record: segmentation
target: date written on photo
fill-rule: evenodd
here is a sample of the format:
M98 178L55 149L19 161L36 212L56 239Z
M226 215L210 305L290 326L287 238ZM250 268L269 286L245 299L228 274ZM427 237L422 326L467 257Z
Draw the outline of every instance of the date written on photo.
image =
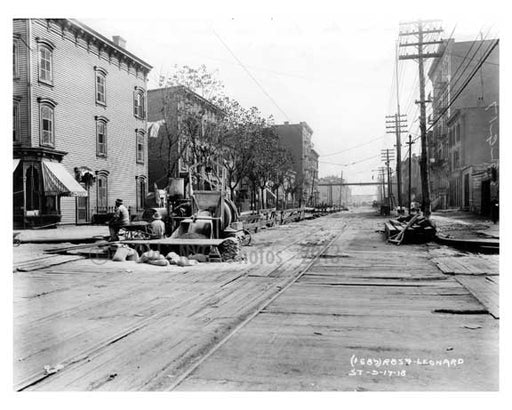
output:
M348 374L350 376L376 376L399 377L405 377L407 374L406 366L412 366L456 368L464 365L464 359L460 358L414 358L410 357L392 358L366 357L359 357L353 354L350 359L351 369Z

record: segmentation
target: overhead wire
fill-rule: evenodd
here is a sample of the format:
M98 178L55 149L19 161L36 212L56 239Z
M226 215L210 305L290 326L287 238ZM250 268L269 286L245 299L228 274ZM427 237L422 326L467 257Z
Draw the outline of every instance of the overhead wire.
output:
M377 158L379 155L380 154L375 154L370 157L364 158L364 159L348 163L343 164L339 163L330 162L324 161L319 161L317 162L321 163L340 166L344 167L358 164L359 163L367 161L371 159Z
M269 93L265 89L253 75L250 71L242 62L231 49L215 30L211 28L212 31L221 43L228 51L252 80L279 111L283 114L286 119L289 119L288 115L285 112L277 103Z
M336 155L347 152L351 150L356 149L369 144L378 140L385 138L385 135L384 135L368 141L364 143L354 146L351 147L337 152L329 154L325 154L325 155L320 154L320 158L321 156L322 158Z

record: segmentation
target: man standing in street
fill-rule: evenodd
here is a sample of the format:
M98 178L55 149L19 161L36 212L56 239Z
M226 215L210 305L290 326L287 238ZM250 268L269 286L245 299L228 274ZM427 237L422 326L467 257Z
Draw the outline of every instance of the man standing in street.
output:
M120 228L129 225L130 221L129 214L127 208L123 204L123 199L116 199L115 206L114 215L109 223L110 237L110 241L118 241L119 239L118 235Z

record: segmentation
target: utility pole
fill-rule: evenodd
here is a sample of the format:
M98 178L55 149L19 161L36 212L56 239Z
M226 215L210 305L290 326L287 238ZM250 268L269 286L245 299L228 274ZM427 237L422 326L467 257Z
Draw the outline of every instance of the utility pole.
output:
M396 164L397 186L397 195L398 205L401 209L402 205L402 198L401 165L401 132L407 132L407 122L406 115L399 114L399 110L395 115L390 116L386 116L386 133L391 133L396 135L396 151L397 159ZM398 106L398 111L399 109L399 104Z
M392 187L391 178L390 165L390 161L393 160L394 151L391 149L386 149L381 151L381 158L385 163L387 171L388 187L388 203L390 210L392 207Z
M384 167L380 167L371 171L373 172L377 172L377 177L380 185L379 186L378 192L380 197L380 202L382 203L384 202L385 194L385 176L386 168Z
M381 204L383 204L386 196L385 193L385 176L384 178L385 173L385 169L384 167L380 167L378 170L379 174L378 175L381 182L380 190L381 196Z
M433 45L443 44L443 40L437 40L437 35L444 31L438 25L440 20L419 20L417 21L400 23L399 37L403 37L406 41L399 44L400 47L417 47L417 54L405 54L399 55L399 60L405 60L410 59L418 61L419 71L420 100L415 102L420 104L420 120L421 154L420 164L422 188L422 209L425 217L430 218L431 209L427 146L426 123L426 107L425 92L424 63L424 59L429 58L441 57L443 53L429 51L428 48ZM407 41L412 37L416 40L411 42ZM426 39L425 36L435 37Z
M341 170L340 177L340 187L339 204L341 210L342 200L342 191L343 175L343 170Z
M409 216L411 213L411 191L412 171L412 165L411 167L412 161L412 144L414 144L413 140L412 142L412 137L409 133L409 140L406 144L410 145L409 146L409 151L408 172L408 202Z

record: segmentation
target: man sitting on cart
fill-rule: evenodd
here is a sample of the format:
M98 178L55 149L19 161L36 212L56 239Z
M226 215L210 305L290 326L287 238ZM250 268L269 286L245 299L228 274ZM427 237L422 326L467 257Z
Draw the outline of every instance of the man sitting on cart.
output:
M119 239L118 233L121 228L130 224L130 219L129 214L127 208L123 204L123 199L116 199L115 205L114 214L113 218L111 219L109 223L110 237L110 241L118 241Z
M165 237L165 225L159 212L157 210L153 215L152 217L153 221L151 222L150 227L151 237L154 239L161 239Z

